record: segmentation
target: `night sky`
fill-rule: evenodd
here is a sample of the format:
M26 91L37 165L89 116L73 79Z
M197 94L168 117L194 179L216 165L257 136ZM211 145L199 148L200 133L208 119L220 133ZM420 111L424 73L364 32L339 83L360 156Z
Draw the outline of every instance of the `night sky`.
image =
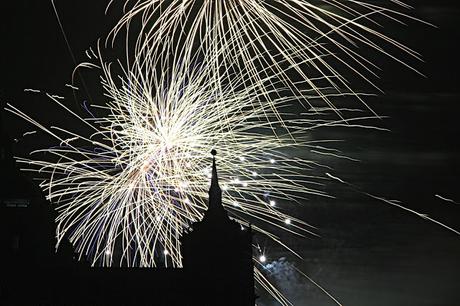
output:
M331 300L293 270L292 266L299 267L346 306L456 306L460 297L460 236L416 216L366 196L356 190L361 190L377 196L401 201L404 206L429 215L433 218L460 231L460 143L458 119L460 108L460 59L457 44L460 38L460 4L455 1L434 0L430 1L407 1L414 6L414 15L437 26L437 28L415 22L384 30L422 54L424 63L408 60L427 77L421 76L388 59L374 58L384 68L378 83L385 93L369 100L371 106L379 115L386 116L379 124L392 132L344 129L330 129L317 132L319 138L337 138L347 140L336 146L360 162L326 159L321 161L334 167L331 173L353 184L356 189L332 181L326 188L336 199L311 199L299 207L296 214L318 227L322 238L286 239L304 258L302 262L290 256L280 260L287 253L267 245L268 262L276 261L273 265L282 272L277 277L280 286L284 287L296 305L335 305ZM50 103L23 92L24 88L44 89L54 94L69 94L64 84L70 82L70 75L75 65L63 38L49 1L32 1L17 0L1 2L1 68L0 99L33 113L50 107ZM104 16L105 1L69 1L59 0L57 5L77 63L85 58L84 51L107 33L117 16L114 9L108 16ZM18 138L28 128L18 119L6 113L5 118L10 138ZM443 200L435 195L454 200L457 204ZM272 305L268 300L261 298L262 305Z

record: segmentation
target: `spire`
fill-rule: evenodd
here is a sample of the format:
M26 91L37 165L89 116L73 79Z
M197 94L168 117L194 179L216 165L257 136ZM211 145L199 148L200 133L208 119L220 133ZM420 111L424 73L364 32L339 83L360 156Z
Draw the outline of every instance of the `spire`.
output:
M211 185L209 191L209 203L208 210L211 211L218 210L225 211L225 210L222 205L222 192L218 182L218 177L216 164L216 160L215 156L217 155L217 151L213 149L211 152L213 156L212 172Z
M220 187L218 183L218 178L216 165L216 161L215 157L217 154L217 152L214 148L211 152L211 153L213 156L212 172L211 185L211 189L216 188L220 190Z

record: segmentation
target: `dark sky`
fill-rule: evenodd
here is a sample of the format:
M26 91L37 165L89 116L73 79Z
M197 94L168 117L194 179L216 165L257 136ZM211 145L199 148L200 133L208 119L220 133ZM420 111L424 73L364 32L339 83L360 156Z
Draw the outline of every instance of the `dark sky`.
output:
M369 101L378 114L391 117L381 123L392 132L378 132L332 129L318 133L317 137L347 139L342 148L350 156L360 159L359 163L344 161L323 160L334 166L334 174L375 195L402 201L406 207L428 214L434 218L460 230L460 204L449 203L435 196L440 195L460 203L459 175L460 171L460 143L458 117L460 109L460 61L457 43L460 38L459 12L460 5L453 1L407 1L415 7L414 15L434 24L436 28L413 22L406 27L384 29L423 55L424 63L411 62L427 77L422 77L387 59L375 58L384 67L378 84L386 93ZM322 285L345 305L356 306L456 306L460 297L460 237L438 226L401 210L372 199L338 183L331 183L327 188L338 199L307 201L299 210L306 220L320 227L321 239L300 239L289 241L304 258L304 262L288 258L291 263L302 269ZM0 3L2 44L0 57L1 65L0 99L34 111L41 109L43 102L24 94L23 88L42 88L58 94L65 93L64 84L68 83L74 64L61 33L49 1L34 1L14 0ZM78 62L84 58L84 49L94 46L98 38L106 34L115 16L104 17L104 1L61 1L56 1L73 51ZM326 296L294 274L279 279L297 305L334 305ZM6 116L12 138L21 135L14 118ZM268 248L268 261L277 260L285 254L274 248Z

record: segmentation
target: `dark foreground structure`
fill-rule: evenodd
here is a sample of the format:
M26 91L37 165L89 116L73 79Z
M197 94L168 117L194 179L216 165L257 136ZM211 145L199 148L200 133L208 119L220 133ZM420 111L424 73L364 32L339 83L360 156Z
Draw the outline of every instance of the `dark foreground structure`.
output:
M255 304L251 228L245 228L229 218L222 204L222 193L219 186L215 158L213 158L213 168L208 209L202 221L194 224L182 239L184 268L91 268L88 264L76 261L74 252L70 244L62 245L58 253L54 252L55 239L54 235L53 214L40 192L17 169L12 156L11 143L1 129L0 147L1 186L0 199L0 305L234 305L242 306Z

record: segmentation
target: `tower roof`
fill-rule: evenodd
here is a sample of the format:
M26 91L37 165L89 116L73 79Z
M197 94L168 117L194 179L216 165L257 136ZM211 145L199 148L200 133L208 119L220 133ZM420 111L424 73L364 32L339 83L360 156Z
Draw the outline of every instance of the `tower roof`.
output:
M227 213L222 204L222 191L219 185L218 180L218 176L216 162L216 158L217 152L214 148L211 152L213 156L212 167L212 172L211 183L209 191L209 198L208 209L205 215L205 219L207 215L216 214L224 216L228 219Z

